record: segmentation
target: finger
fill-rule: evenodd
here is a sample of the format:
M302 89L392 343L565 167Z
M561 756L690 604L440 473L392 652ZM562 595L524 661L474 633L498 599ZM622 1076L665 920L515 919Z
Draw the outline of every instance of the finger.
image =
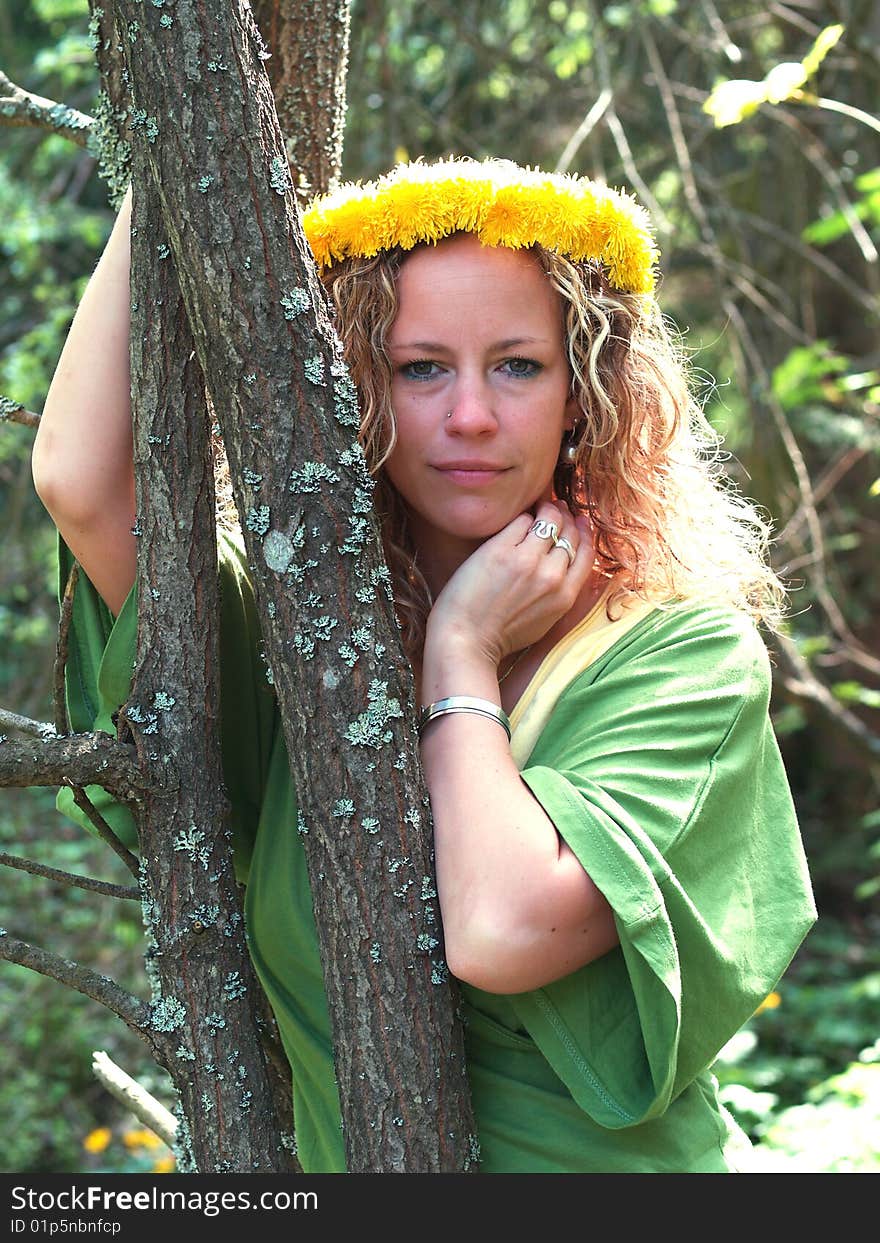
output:
M548 555L553 549L556 541L561 533L565 524L565 515L559 506L552 502L543 502L537 508L534 518L529 528L528 535L544 545L540 550L544 555ZM533 551L538 552L536 547Z

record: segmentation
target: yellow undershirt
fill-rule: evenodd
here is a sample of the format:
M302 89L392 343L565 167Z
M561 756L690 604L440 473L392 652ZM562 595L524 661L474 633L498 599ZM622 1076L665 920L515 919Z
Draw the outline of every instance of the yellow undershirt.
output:
M653 603L635 600L624 606L622 615L616 620L609 620L605 608L607 595L603 595L583 619L554 646L541 663L510 714L512 754L519 770L524 767L560 696L573 679L657 606Z

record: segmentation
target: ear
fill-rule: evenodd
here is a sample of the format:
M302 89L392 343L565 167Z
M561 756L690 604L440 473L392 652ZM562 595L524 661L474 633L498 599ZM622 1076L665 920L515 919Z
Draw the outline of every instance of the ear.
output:
M583 413L574 393L570 393L565 406L565 431L571 432L582 419Z

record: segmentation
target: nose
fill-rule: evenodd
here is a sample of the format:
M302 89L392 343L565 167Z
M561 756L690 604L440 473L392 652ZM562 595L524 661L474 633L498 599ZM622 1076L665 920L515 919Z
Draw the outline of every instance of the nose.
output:
M447 432L452 435L465 436L476 436L489 434L497 429L498 424L491 396L486 387L476 382L461 382L452 393L453 403L446 414L445 427Z

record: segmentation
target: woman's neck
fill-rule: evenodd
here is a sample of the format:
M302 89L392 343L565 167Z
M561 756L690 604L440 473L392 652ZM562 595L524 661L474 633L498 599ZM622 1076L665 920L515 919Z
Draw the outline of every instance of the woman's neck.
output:
M419 540L415 531L411 533L416 551L418 567L429 588L432 601L436 599L451 578L460 567L480 546L483 541L479 540L468 541L451 538L445 539Z

